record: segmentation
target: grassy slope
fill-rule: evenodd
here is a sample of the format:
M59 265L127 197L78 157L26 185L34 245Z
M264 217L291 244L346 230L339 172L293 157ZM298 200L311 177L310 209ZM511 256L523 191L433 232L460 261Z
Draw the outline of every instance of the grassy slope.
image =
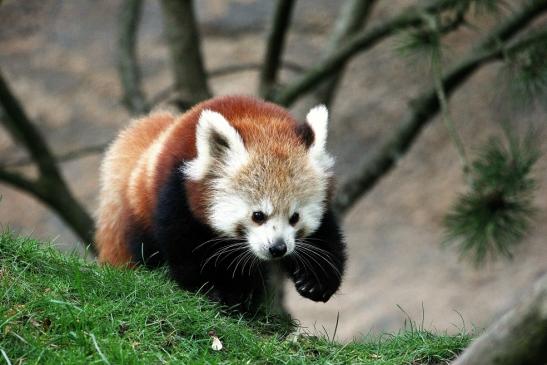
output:
M376 364L409 364L442 363L466 346L469 340L467 336L448 336L413 330L382 337L382 339L366 338L363 343L334 344L323 338L300 337L296 342L282 339L283 327L264 318L260 320L249 320L221 314L218 308L201 297L178 290L162 273L143 270L120 270L83 262L80 258L61 254L28 238L16 238L6 233L0 236L0 361L18 363L22 359L27 363L112 363L155 363L175 361L186 363L353 363ZM208 332L214 328L225 346L223 351L212 351Z

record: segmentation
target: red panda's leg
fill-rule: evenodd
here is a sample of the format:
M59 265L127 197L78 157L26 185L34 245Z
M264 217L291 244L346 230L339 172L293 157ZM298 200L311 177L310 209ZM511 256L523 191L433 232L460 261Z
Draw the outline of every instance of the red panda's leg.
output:
M237 269L235 259L238 253L218 256L220 250L235 242L229 240L223 241L214 240L220 237L208 226L201 222L192 214L186 194L186 186L183 176L178 168L174 168L159 192L158 203L155 211L153 229L154 236L165 257L171 275L181 288L192 291L199 291L205 294L210 298L238 310L252 310L263 297L263 288L265 284L262 280L262 265L258 264L253 270L253 276L247 271Z
M283 261L286 272L293 281L299 294L314 301L319 301L326 302L339 288L341 284L341 280L345 270L346 254L345 243L338 224L332 212L328 210L323 217L321 224L317 231L310 236L303 239L305 243L314 247L307 248L315 253L310 254L314 259L308 259L305 265L297 260L293 259Z
M99 262L118 266L131 265L132 257L125 241L124 216L122 208L113 204L103 204L100 208L99 214L97 218L97 229L95 237L95 241L99 252Z

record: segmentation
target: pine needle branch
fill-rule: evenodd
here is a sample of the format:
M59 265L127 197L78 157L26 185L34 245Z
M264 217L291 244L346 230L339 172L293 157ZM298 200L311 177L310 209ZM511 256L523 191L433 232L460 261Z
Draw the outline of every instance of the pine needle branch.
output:
M455 127L453 119L452 119L446 94L443 87L442 76L442 68L439 55L436 52L432 60L432 70L434 83L437 96L441 107L442 119L453 142L457 150L464 173L466 173L468 169L468 163L464 145L461 137Z
M353 36L340 46L338 50L313 66L303 75L288 85L278 90L270 99L282 105L289 106L293 103L300 97L336 72L343 68L350 58L363 51L369 49L388 37L400 32L401 30L423 25L424 18L424 14L436 12L451 8L453 4L440 0L432 2L425 6L419 6L410 8L403 11L398 15L389 20L370 28L359 32Z
M515 106L522 107L520 106L529 107L535 100L540 105L547 106L543 101L547 91L547 31L543 30L535 30L526 35L517 47L509 47L505 53L505 66L502 70L509 82L508 87L511 94L511 100L514 101Z
M438 112L440 107L435 88L433 88L422 93L410 103L412 110L410 114L406 119L371 158L367 157L358 163L354 173L350 175L339 184L333 204L333 208L337 214L344 215L355 203L358 199L372 188L384 176L395 166L397 161L407 152L422 130L433 118ZM442 76L442 82L447 98L475 72L481 67L493 61L502 60L505 52L505 43L528 25L547 11L547 1L541 0L527 2L520 12L516 13L489 32L474 48L469 54ZM518 41L512 46L518 46Z
M496 258L497 254L512 258L512 248L521 241L529 229L531 220L535 212L532 201L534 191L537 183L532 176L532 170L540 154L532 133L520 141L506 126L505 130L506 142L502 143L499 139L492 139L482 147L478 156L470 166L469 172L471 179L468 191L460 195L444 220L446 243L458 245L462 256L471 257L476 265L483 263L487 258Z

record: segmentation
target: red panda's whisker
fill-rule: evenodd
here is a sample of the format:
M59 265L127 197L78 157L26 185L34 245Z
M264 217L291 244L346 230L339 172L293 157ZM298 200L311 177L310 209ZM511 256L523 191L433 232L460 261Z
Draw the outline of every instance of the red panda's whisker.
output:
M232 265L236 264L233 271L232 278L236 277L235 276L235 273L237 269L237 267L241 261L241 260L244 256L244 255L248 253L248 251L244 251L244 252L238 254L230 263L227 267L227 270L229 270Z
M315 263L324 273L324 274L328 276L328 272L325 269L320 263L320 262L316 260L309 250L304 247L299 247L303 250L299 252L311 260L315 262Z
M327 243L327 241L316 239L312 239L307 238L303 239L300 239L296 241L301 244L306 246L311 247L315 250L322 252L330 256L332 256L332 253L320 247L311 244L307 241L313 241Z
M250 250L247 250L242 256L241 258L236 265L233 272L232 277L233 279L235 276L235 274L240 263L243 263L241 270L242 275L244 274L244 270L245 264L248 260L249 256L253 254L252 253Z
M255 264L258 260L256 256L252 254L249 267L248 272L248 276L251 276L251 273L253 268ZM259 268L258 268L259 270L261 269Z
M244 262L241 270L242 274L243 275L244 275L244 271L247 264L249 263L249 268L250 268L253 258L254 254L249 250L249 255L248 253L247 257ZM249 277L250 275L250 269L249 271Z
M235 276L235 275L237 268L242 260L242 258L248 253L245 251L243 252L238 254L230 264L229 266L228 264L228 270L234 263L234 269L232 273L232 280Z
M213 256L219 256L224 254L228 254L234 251L245 248L246 246L244 242L236 242L225 246L221 248L212 255Z
M210 256L209 256L202 266L200 272L202 272L205 267L210 261L216 257L215 264L215 268L217 264L219 259L223 254L227 254L228 255L233 252L237 252L237 251L245 248L245 244L242 242L236 242L221 248L221 249Z
M303 250L299 252L302 254L302 258L306 258L311 267L309 270L312 271L314 270L312 270L314 266L318 266L324 274L328 275L328 274L324 267L308 252L304 250ZM310 261L309 260L313 261L316 265L312 265Z
M230 240L228 237L217 237L219 238L214 238L206 241L200 244L191 251L193 252L197 250L205 245L209 243L213 243L215 245L221 242L227 241Z
M331 266L338 276L339 277L341 277L341 274L332 261L328 258L322 255L321 254L321 250L330 255L328 252L322 249L304 242L299 242L300 244L300 248L304 250L309 254L321 259ZM317 264L322 267L319 263Z
M297 240L297 241L300 245L305 246L312 249L313 250L323 253L326 255L328 255L330 258L332 255L332 253L322 248L311 244L307 242L307 239L302 239L304 240ZM327 241L322 241L325 242Z
M338 276L339 277L341 277L341 274L332 261L328 258L320 254L321 253L314 250L319 250L321 249L311 245L302 244L300 247L304 250L309 254L321 259L331 266L335 272Z
M232 242L234 243L227 244L227 245L222 247L216 251L213 255L220 254L218 253L223 253L227 250L238 247L244 247L246 243L242 242Z
M239 243L235 243L223 247L218 250L209 256L208 259L209 260L219 255L221 255L232 249L239 248L237 247L243 246Z
M243 244L235 244L230 247L226 247L218 251L211 256L210 259L216 257L214 265L215 268L217 266L218 262L221 262L228 257L233 253L244 249L245 248ZM222 257L220 261L218 260Z
M303 242L312 241L324 243L328 243L328 241L321 239L313 237L305 237L307 238L303 238L299 240Z
M312 274L316 279L319 283L320 281L320 280L318 276L314 270L313 271L313 266L306 257L303 256L303 252L299 252L295 247L295 255L294 257L299 260L302 264L302 267L312 273Z

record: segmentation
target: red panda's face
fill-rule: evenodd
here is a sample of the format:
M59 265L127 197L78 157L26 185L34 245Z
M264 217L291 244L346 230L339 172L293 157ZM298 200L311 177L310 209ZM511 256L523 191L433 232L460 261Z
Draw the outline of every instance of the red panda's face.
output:
M183 170L187 177L205 184L207 193L207 221L221 235L241 239L258 258L268 260L290 255L298 244L300 238L305 238L318 228L325 209L332 159L325 150L327 115L326 107L319 107L311 110L306 119L314 135L314 141L308 146L298 140L274 136L265 137L261 140L245 145L241 136L221 114L207 110L203 112L197 128L197 142L198 157L186 164Z

